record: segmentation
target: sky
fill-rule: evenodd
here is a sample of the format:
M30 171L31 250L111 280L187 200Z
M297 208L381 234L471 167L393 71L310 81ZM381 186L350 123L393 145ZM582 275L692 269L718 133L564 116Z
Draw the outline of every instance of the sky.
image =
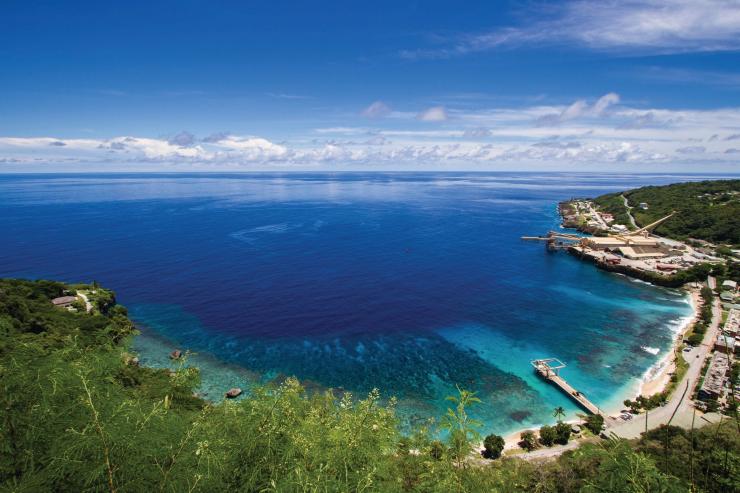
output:
M330 1L314 2L191 0L149 2L5 1L0 4L0 172L46 171L457 170L504 170L696 172L740 173L740 0L591 1Z

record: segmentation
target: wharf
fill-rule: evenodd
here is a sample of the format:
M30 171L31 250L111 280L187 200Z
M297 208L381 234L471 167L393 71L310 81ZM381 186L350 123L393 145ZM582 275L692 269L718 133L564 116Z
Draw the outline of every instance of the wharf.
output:
M565 367L565 364L554 358L533 360L531 363L539 375L555 385L568 395L572 399L576 402L585 410L592 414L602 414L599 408L585 397L582 393L578 391L566 382L563 378L559 376L559 370Z

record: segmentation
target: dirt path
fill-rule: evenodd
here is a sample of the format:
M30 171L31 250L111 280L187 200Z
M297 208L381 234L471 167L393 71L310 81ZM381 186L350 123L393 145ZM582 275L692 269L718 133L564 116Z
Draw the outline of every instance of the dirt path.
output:
M84 292L78 291L78 293L77 293L83 300L85 302L86 310L89 314L91 312L93 307L92 304L87 296Z

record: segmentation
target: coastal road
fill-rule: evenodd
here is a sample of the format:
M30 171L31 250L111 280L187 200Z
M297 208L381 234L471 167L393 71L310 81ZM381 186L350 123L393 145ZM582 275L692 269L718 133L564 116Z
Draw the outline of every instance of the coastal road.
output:
M647 429L653 429L668 423L690 429L694 413L693 401L691 401L691 395L699 379L704 360L710 353L717 336L721 319L721 311L719 300L715 297L712 308L713 315L712 322L706 333L701 345L683 353L683 357L690 364L686 374L667 404L649 412L647 418ZM626 422L620 421L615 425L607 429L607 433L613 432L618 436L624 438L637 438L645 429L645 415L641 414ZM697 411L694 426L699 427L705 424L719 421L719 415L715 413L703 414ZM711 286L716 283L713 277L708 277L707 284Z
M588 202L589 212L592 218L596 219L602 229L607 230L609 229L609 227L603 219L599 213L597 213L593 206L592 202Z

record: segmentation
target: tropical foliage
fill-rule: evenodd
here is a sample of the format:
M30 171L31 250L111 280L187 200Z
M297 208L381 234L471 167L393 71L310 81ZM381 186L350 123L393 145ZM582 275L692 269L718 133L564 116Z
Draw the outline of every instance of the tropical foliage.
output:
M0 280L0 491L27 492L74 492L93 491L124 492L315 491L534 492L621 491L630 492L686 492L693 482L696 491L738 491L739 432L733 424L687 432L671 431L667 448L664 437L649 434L638 443L608 440L586 445L544 464L509 458L493 461L475 461L478 424L471 416L478 398L461 388L441 425L401 432L392 401L383 402L377 390L359 399L348 393L308 392L292 377L278 385L251 390L246 398L214 404L193 396L199 374L181 364L172 371L141 368L125 348L134 328L110 291L92 313L56 308L49 300L73 289L57 282ZM501 446L500 436L489 441L494 451ZM693 469L679 464L695 464Z
M659 225L655 230L656 234L683 240L693 238L719 243L740 245L740 180L714 180L709 181L681 183L664 186L648 186L628 191L622 194L627 198L636 222L640 226L645 226L675 211L678 213L669 220ZM614 214L616 222L629 225L621 193L603 195L594 200L605 210ZM647 209L639 208L640 203L647 204Z

